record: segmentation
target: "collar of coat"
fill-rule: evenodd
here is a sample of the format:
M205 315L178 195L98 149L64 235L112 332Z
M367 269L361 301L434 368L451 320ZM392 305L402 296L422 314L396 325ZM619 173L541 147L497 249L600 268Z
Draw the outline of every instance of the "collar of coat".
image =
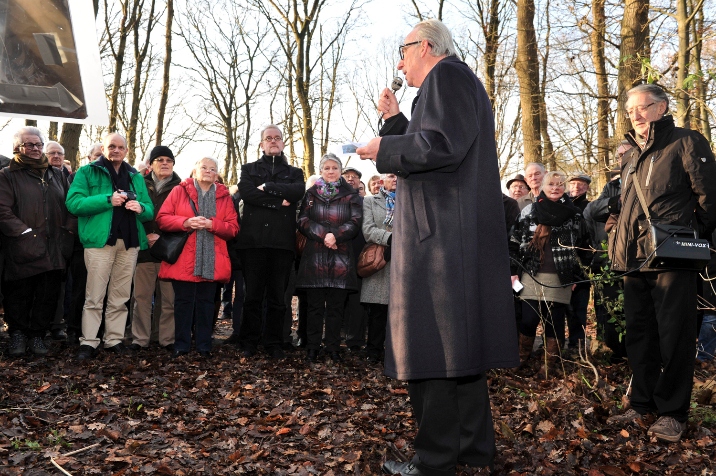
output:
M98 168L109 174L109 170L106 168L102 159L111 163L111 161L103 156L100 156L97 160L89 164L90 165ZM126 168L130 176L130 177L139 173L135 168L125 161L122 161L121 167Z
M340 179L340 184L338 188L338 193L330 200L335 200L335 199L350 195L357 195L359 192L349 185L342 176ZM326 199L318 194L316 185L314 185L308 189L307 192L314 196L314 197L323 201L326 201Z
M180 184L182 179L174 171L172 176L166 186L165 186L164 190L170 190L165 187L170 187L172 188L177 185ZM152 177L152 173L145 175L145 183L148 189L153 191L154 189L155 183Z
M634 129L631 130L624 135L626 139L635 146L636 150L643 152L647 151L657 141L664 140L675 127L673 117L672 115L665 115L660 119L651 123L650 124L648 139L643 149L641 149L637 140L637 135Z
M198 192L194 184L194 178L189 177L179 184L179 186L183 187L192 200L198 205ZM229 195L228 189L225 185L215 182L216 188L216 192L215 196L217 201L221 198Z

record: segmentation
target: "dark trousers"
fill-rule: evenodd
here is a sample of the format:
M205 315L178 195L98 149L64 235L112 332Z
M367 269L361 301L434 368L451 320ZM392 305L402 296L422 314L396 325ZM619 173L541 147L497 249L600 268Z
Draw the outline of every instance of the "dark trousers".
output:
M224 290L222 300L225 304L223 314L229 314L232 318L232 324L233 334L238 335L242 323L244 296L245 292L243 274L243 270L233 270L231 281L224 286Z
M262 305L265 296L267 303L266 320L263 339L265 350L270 351L276 348L280 348L283 342L282 334L284 318L286 310L284 296L295 254L291 251L274 249L254 249L241 250L241 255L246 293L244 298L243 319L239 334L240 343L243 348L255 350L261 340L262 322Z
M84 306L87 280L88 275L84 259L84 253L75 249L71 260L69 272L72 276L71 302L67 320L67 331L72 333L77 336L82 336L82 314Z
M333 288L308 288L306 292L308 301L307 324L307 350L319 350L323 333L324 316L325 314L325 347L328 352L338 351L340 347L340 331L345 300L348 290Z
M368 316L368 336L366 350L369 355L381 356L384 350L386 331L388 316L388 305L371 303L365 305Z
M565 317L566 305L561 303L530 300L524 300L522 308L522 318L519 329L519 332L525 336L532 337L536 336L536 330L541 320L544 328L544 336L550 338L558 338L561 343L564 339L565 327Z
M676 270L660 272L642 272L624 278L624 306L626 318L626 345L629 364L633 372L631 406L640 413L657 411L660 416L671 416L683 423L687 420L693 381L695 352L697 303L696 292L697 272Z
M454 475L456 465L461 464L477 467L492 466L496 450L486 375L480 375L446 379L408 380L408 389L411 403L418 428L414 443L416 453L412 462L427 475Z
M2 282L2 287L4 294L4 317L7 324L9 333L22 332L27 338L43 337L50 328L54 317L60 293L62 270L54 270L38 274L27 278Z
M569 334L569 345L576 347L579 341L585 341L585 330L587 323L587 312L590 294L590 286L585 286L581 283L572 293L570 305L567 309L567 322Z
M211 351L212 345L213 318L215 306L214 301L218 283L212 282L197 282L171 281L175 295L174 317L175 321L175 338L174 347L176 351L188 352L191 348L192 329L194 326L196 350L200 352Z
M345 304L343 322L343 328L345 332L345 339L347 347L363 347L366 343L366 326L368 318L365 308L360 302L360 298L362 283L362 279L358 279L359 285L358 291L348 294Z

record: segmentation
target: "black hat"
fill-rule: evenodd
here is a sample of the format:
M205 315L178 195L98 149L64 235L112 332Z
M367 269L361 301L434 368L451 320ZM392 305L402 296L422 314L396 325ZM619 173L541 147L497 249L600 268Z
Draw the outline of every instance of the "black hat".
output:
M350 167L346 167L348 168L344 168L341 175L345 175L348 172L353 172L357 174L360 180L361 177L362 179L362 173L358 170L356 168Z
M509 189L512 183L516 181L520 181L524 183L527 189L527 190L531 190L524 177L522 174L516 174L515 177L508 181L507 181L506 185L507 189Z
M150 153L150 157L149 164L151 165L154 160L159 157L168 157L175 161L174 153L168 147L160 145L153 148Z

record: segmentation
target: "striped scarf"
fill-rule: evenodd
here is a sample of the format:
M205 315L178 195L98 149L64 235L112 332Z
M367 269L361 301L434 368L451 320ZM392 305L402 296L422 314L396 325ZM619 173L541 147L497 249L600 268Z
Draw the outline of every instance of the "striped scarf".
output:
M395 202L396 192L387 191L381 186L380 191L385 198L386 202L386 217L383 223L388 226L392 226L394 216Z

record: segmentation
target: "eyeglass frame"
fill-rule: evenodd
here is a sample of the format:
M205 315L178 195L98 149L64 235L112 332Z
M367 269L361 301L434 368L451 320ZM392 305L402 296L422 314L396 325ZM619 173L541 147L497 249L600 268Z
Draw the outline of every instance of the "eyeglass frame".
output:
M262 139L262 142L267 142L267 143L283 141L283 138L279 136L273 137L272 137L269 136Z
M65 156L65 153L58 151L54 151L50 152L45 152L45 155L51 156L56 155Z
M31 149L33 148L42 150L41 149L46 145L42 142L36 143L24 143L24 142L19 145L20 146L26 149Z
M404 60L404 49L407 47L419 44L424 40L418 40L416 41L399 45L398 49L399 53L400 60Z
M152 162L167 163L175 164L175 160L171 158L167 157L168 158L157 158L152 161Z
M644 114L648 109L649 108L654 105L660 101L656 101L644 106L634 106L631 111L625 109L624 113L626 118L631 119L631 115L636 111L638 110L639 114Z

